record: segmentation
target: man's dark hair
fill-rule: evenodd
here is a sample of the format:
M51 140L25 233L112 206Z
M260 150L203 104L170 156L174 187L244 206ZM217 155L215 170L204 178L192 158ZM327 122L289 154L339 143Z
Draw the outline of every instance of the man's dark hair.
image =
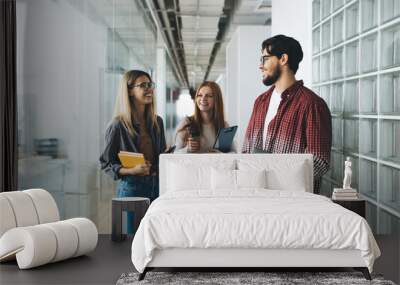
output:
M276 56L280 59L283 54L288 54L288 62L289 68L293 71L294 75L298 70L299 64L303 58L303 52L300 43L292 37L288 37L284 35L277 35L267 39L263 41L262 46L262 50L266 49L268 54Z

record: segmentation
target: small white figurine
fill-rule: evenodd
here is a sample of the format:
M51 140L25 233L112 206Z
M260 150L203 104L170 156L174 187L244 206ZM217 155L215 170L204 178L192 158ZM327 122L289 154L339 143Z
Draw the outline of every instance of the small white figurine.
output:
M351 187L352 169L351 170L352 163L349 156L348 158L347 156L345 163L344 179L343 182L343 189L352 189Z

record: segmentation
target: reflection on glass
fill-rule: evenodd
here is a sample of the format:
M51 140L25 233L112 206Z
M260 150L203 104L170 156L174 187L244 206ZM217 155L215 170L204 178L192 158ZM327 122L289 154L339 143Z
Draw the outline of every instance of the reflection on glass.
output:
M321 183L320 191L320 195L323 195L327 197L331 197L332 196L332 192L333 188L331 183L327 180L323 179ZM325 175L327 175L326 173Z
M333 11L337 10L338 9L344 5L344 0L334 0L332 1L333 3Z
M376 70L377 66L377 35L376 33L372 35L367 37L366 37L361 40L361 70L362 72L366 72Z
M398 163L400 163L400 121L396 120L381 120L380 147L380 151L382 159Z
M321 0L322 10L322 16L321 20L322 20L328 16L330 14L331 10L331 0Z
M136 1L124 1L124 5L120 5L114 1L60 1L46 0L36 1L16 0L17 16L16 21L18 36L16 53L18 64L18 86L18 109L24 111L18 112L19 154L18 169L19 189L36 188L46 188L55 198L62 218L82 216L87 217L94 221L100 233L109 233L111 218L111 199L115 194L115 181L99 170L99 155L104 146L105 130L112 118L113 108L120 78L123 71L134 67L149 70L156 70L156 35L146 13ZM51 151L43 152L46 143L51 144ZM57 152L55 144L53 138L58 140Z
M320 50L320 28L316 28L313 32L313 54L315 54L319 52Z
M377 167L376 162L369 161L364 159L360 159L360 165L359 188L359 192L375 200L376 200L377 196Z
M313 31L313 54L323 53L317 59L313 59L313 81L325 84L318 87L319 94L329 105L332 115L332 142L331 167L326 177L332 177L322 183L321 193L329 196L333 187L341 186L343 178L343 163L345 156L358 154L364 158L359 158L357 183L360 193L376 202L378 206L367 202L366 211L366 218L374 232L378 232L378 221L381 225L381 232L393 233L394 227L397 231L397 239L400 239L400 219L378 208L385 206L400 214L400 70L400 22L400 0L313 0L313 22L322 20L326 21Z
M346 38L349 38L354 36L358 34L358 29L359 5L358 0L357 2L350 6L346 8L346 13L345 11L346 19Z
M319 57L313 59L313 68L312 72L313 76L312 81L315 83L319 82L320 78L319 80L320 74L320 66L319 61L320 63Z
M359 166L359 161L358 157L356 157L351 155L347 155L345 156L349 156L352 162L352 174L351 187L356 189L358 190L358 185L359 170L358 172ZM342 183L340 183L342 187L343 183ZM342 178L344 174L343 172L342 176ZM341 182L343 181L343 177L342 180Z
M342 111L342 107L343 89L343 83L336 83L332 85L331 107L331 111L335 113L343 112Z
M343 48L337 48L339 49L335 49L332 53L333 59L333 66L332 77L335 79L343 77Z
M376 105L377 107L377 77L373 76L375 77L370 77L361 79L360 102L360 112L364 114L376 114L377 110Z
M342 147L342 136L343 138L342 131L342 120L341 118L333 117L332 120L332 146L338 149L341 149Z
M383 68L391 67L400 66L400 24L389 28L382 31L381 66Z
M344 104L344 112L347 113L358 114L358 95L359 97L358 90L358 81L356 80L351 80L353 81L349 81L345 82Z
M343 156L342 154L335 151L332 151L331 154L331 178L338 182L340 186L340 181L343 181L343 162L344 164Z
M321 81L325 81L329 79L330 79L330 53L327 53L322 56L321 57Z
M385 22L396 17L400 15L400 1L398 0L381 0L381 18L382 22Z
M312 87L313 92L318 95L320 94L320 88L318 87Z
M360 153L370 157L376 157L377 147L377 121L374 119L361 119L359 123L360 125L360 132L359 134L362 139L359 142L359 149Z
M398 72L396 73L386 74L381 76L381 83L380 87L381 91L380 96L380 113L388 115L400 115L400 73Z
M329 101L330 95L330 85L328 84L329 85L324 85L320 87L320 94L319 94L321 98L325 99L324 100L327 104L329 106L330 99Z
M22 190L36 188L42 188L47 190L52 196L54 198L59 210L61 217L65 217L65 189L66 191L65 183L67 167L71 167L71 162L69 159L63 158L52 157L43 153L42 154L38 154L21 158L18 159L18 188Z
M391 236L390 238L394 241L399 241L400 239L400 218L391 214L383 209L379 209L379 234L382 235Z
M319 22L320 20L320 0L314 0L313 3L313 9L312 7L313 11L313 24L315 24Z
M369 202L366 202L366 219L373 233L376 234L377 232L377 207L373 204Z
M322 31L321 35L322 39L322 49L326 49L326 48L330 47L331 43L330 38L331 33L330 28L330 21L326 21L322 26Z
M344 19L343 12L340 13L334 17L333 18L333 44L336 44L342 41L343 39L343 27Z
M346 75L353 75L358 74L359 61L358 58L358 41L353 41L355 42L349 43L346 47L346 67L345 69Z
M383 165L380 165L380 191L379 198L382 203L392 209L396 211L400 211L400 169L398 169Z
M378 1L376 0L362 0L361 3L361 7L362 15L361 19L362 23L362 31L368 30L369 29L377 25Z
M359 129L358 124L358 120L354 119L345 119L344 122L344 148L349 151L354 152L358 152L358 138L359 136L358 131Z

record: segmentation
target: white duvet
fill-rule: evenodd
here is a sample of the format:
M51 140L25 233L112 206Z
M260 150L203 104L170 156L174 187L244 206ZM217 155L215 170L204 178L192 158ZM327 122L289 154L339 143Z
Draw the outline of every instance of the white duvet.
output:
M173 192L165 194L154 201L141 222L132 244L132 261L136 269L141 273L152 258L155 249L176 248L271 248L278 249L282 248L299 249L359 249L367 267L372 271L374 260L380 256L380 252L369 226L365 219L354 213L332 202L327 198L322 196L304 192L267 190L263 189L242 189L238 191L220 191L213 193L195 191Z

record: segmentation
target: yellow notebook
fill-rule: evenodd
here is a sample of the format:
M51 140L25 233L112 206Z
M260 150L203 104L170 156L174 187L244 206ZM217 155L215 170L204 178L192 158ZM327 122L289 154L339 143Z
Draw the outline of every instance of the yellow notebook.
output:
M118 154L118 156L120 160L123 167L128 168L132 168L139 164L144 164L145 162L145 160L143 154L124 151L120 151Z

